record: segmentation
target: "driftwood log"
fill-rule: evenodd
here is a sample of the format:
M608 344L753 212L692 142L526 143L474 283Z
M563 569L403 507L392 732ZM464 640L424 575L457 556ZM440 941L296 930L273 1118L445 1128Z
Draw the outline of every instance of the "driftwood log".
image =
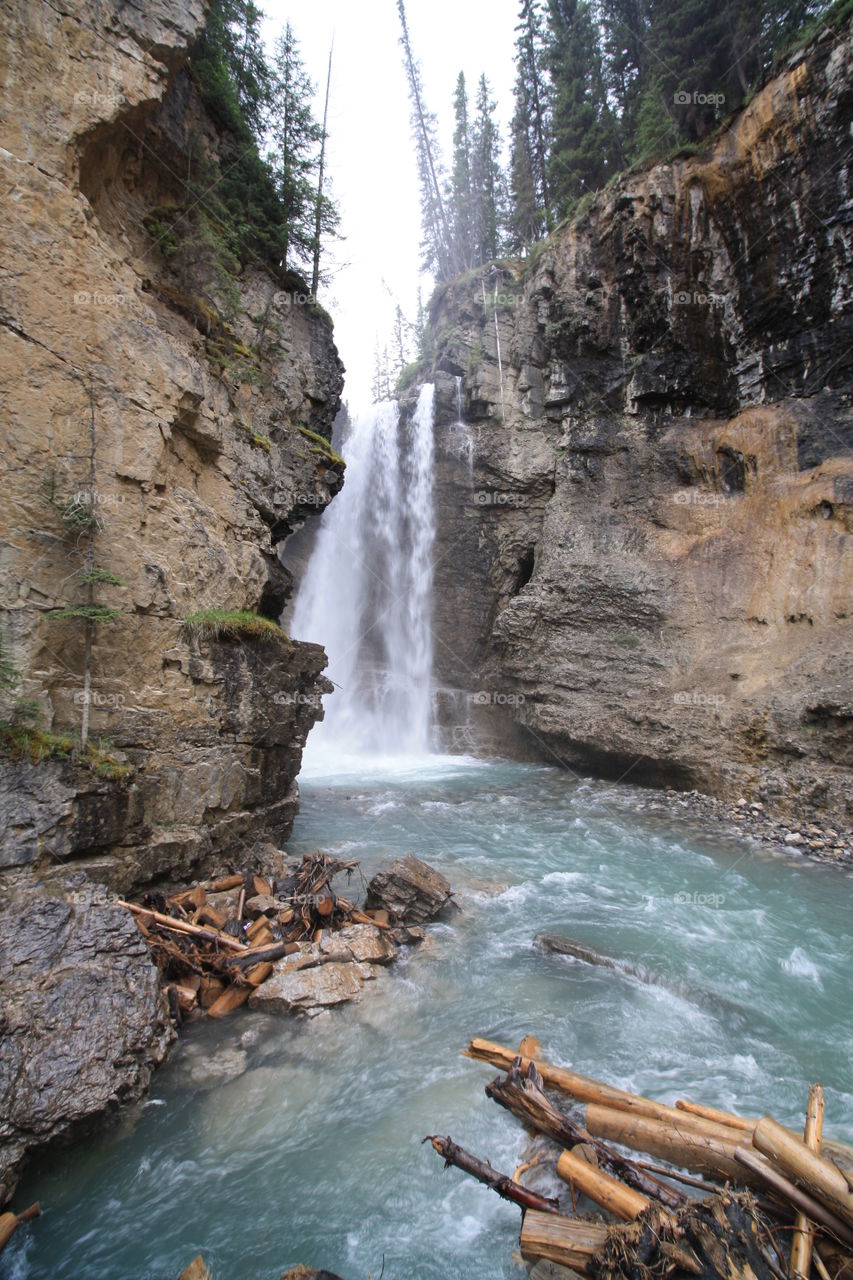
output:
M699 1132L694 1127L696 1121L686 1115L680 1123L631 1113L591 1103L585 1110L585 1126L590 1133L608 1142L614 1142L712 1178L753 1182L753 1178L735 1160L735 1151L746 1136L741 1134L729 1140Z
M604 1247L609 1231L605 1224L532 1211L525 1214L521 1230L520 1245L522 1257L529 1261L544 1259L586 1274L591 1274L591 1265L596 1253Z
M491 1165L470 1154L447 1137L429 1135L421 1141L430 1141L436 1151L445 1160L445 1167L454 1166L467 1173L505 1199L520 1206L525 1210L531 1209L546 1215L557 1215L559 1211L556 1200L535 1193L506 1175L494 1170Z
M847 1247L853 1246L853 1229L821 1202L787 1178L770 1162L750 1146L739 1147L736 1153L736 1160L763 1181L767 1188L775 1193L778 1197L806 1215L811 1221L825 1227L828 1232Z
M752 1138L753 1144L758 1151L771 1158L785 1175L824 1203L848 1224L853 1226L853 1197L848 1180L839 1168L813 1151L800 1139L795 1137L770 1117L765 1116L756 1125Z
M562 1146L570 1148L581 1143L587 1143L594 1150L602 1168L648 1198L656 1200L672 1209L684 1203L685 1197L678 1191L652 1175L638 1168L628 1159L613 1151L589 1133L583 1126L555 1107L543 1092L543 1080L531 1061L523 1075L520 1056L513 1063L505 1079L497 1078L485 1088L488 1096L527 1124L550 1137Z
M814 1226L806 1215L801 1212L796 1216L792 1241L789 1273L792 1280L808 1280L812 1261L814 1241ZM815 1084L810 1087L804 1130L804 1142L811 1150L820 1151L825 1110L825 1100L821 1084Z
M701 1134L730 1143L737 1143L751 1137L759 1121L684 1100L677 1101L674 1107L623 1090L548 1062L538 1053L529 1057L522 1052L522 1067L532 1060L547 1087L566 1094L579 1102L603 1106L671 1123L681 1131ZM508 1070L518 1053L515 1049L475 1036L463 1052L464 1056ZM853 1169L853 1148L835 1139L823 1137L821 1155L849 1173ZM799 1141L798 1135L789 1134Z
M10 1211L0 1214L0 1252L4 1248L20 1225L40 1216L41 1210L39 1202L35 1202L19 1214Z
M624 1220L631 1220L650 1207L652 1201L646 1196L597 1168L588 1161L568 1150L564 1150L558 1159L557 1175L575 1189L615 1216Z

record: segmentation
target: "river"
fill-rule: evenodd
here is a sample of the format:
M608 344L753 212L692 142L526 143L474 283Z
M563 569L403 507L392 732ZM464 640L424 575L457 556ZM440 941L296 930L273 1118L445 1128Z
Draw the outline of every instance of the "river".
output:
M460 910L366 990L361 1002L306 1022L241 1011L227 1022L191 1024L152 1086L150 1099L86 1142L43 1156L15 1198L20 1205L39 1197L45 1215L11 1242L0 1262L1 1280L171 1280L201 1251L218 1280L277 1280L286 1267L300 1261L339 1272L347 1280L377 1279L385 1256L385 1280L509 1280L525 1274L512 1259L520 1221L519 1212L443 1163L420 1139L440 1131L511 1172L525 1142L521 1127L484 1096L483 1086L495 1073L458 1055L474 1033L512 1044L527 1032L540 1036L547 1055L589 1074L669 1102L682 1095L750 1114L771 1111L780 1121L801 1125L809 1082L822 1080L827 1096L827 1134L853 1139L850 872L724 838L652 805L652 794L626 786L572 779L556 768L433 757L369 767L338 762L329 778L315 756L290 849L295 855L318 847L360 860L366 873L398 853L412 851L445 872L457 890ZM562 932L625 961L621 972L542 954L531 945L537 930Z

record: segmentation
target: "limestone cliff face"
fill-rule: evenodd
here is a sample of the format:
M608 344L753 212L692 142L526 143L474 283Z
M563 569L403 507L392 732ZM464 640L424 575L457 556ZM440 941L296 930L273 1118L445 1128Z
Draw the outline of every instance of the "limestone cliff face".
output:
M0 867L68 859L118 888L208 864L264 838L281 842L293 820L301 745L320 711L325 655L318 645L192 640L181 621L198 609L255 610L275 619L291 587L276 550L307 513L323 506L340 486L342 474L324 445L339 405L342 373L327 317L301 295L299 281L244 264L232 283L228 311L215 291L215 264L200 235L180 241L205 199L204 184L186 187L194 165L228 153L186 69L187 50L204 22L202 0L36 5L21 1L4 6L4 99L10 107L0 159L4 216L0 240L2 291L3 502L0 506L2 645L23 676L22 693L38 700L49 727L80 730L84 627L50 614L72 598L82 550L60 513L88 483L90 428L94 421L98 563L124 584L99 588L99 597L122 611L117 621L96 626L90 733L108 737L133 770L124 782L107 781L70 763L2 764L0 812L5 820ZM170 254L152 232L164 221Z
M625 174L570 225L559 229L530 261L459 279L439 293L433 304L439 413L439 534L436 603L437 662L448 738L460 744L494 746L636 781L761 798L783 815L820 807L849 821L853 738L851 598L853 315L850 170L851 30L818 39L762 90L707 152Z

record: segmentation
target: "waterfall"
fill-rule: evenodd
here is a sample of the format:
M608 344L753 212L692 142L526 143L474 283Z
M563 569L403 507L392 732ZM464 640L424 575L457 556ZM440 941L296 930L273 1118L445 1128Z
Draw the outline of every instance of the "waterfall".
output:
M466 462L468 487L473 489L474 443L473 437L470 427L463 419L462 377L457 375L455 379L456 421L447 429L447 438L450 451L457 457Z
M291 629L294 637L324 644L329 657L328 675L338 688L325 701L325 718L312 732L309 747L373 754L424 754L431 748L431 683L433 656L431 621L434 537L433 480L433 385L422 386L412 419L402 418L396 402L381 402L356 418L342 451L347 464L345 486L324 514L314 550L295 603Z

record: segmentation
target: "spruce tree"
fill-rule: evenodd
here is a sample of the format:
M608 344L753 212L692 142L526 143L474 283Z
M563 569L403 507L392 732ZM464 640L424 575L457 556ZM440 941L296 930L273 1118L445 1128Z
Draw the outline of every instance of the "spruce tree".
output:
M614 152L614 130L605 92L599 35L587 0L549 0L549 34L547 60L554 87L553 140L549 168L549 175L558 207L564 215L580 196L601 187L611 171Z
M423 239L422 244L423 264L426 269L436 271L440 279L449 279L454 273L453 237L442 193L442 181L436 136L436 118L426 107L419 66L413 52L404 1L398 0L398 9L401 25L401 43L412 108L412 127L415 139L421 200Z
M600 19L604 65L605 92L614 106L616 126L614 134L619 166L626 166L634 152L640 103L648 82L650 64L654 69L655 61L649 46L652 0L600 0Z
M514 147L529 173L529 179L545 230L550 230L553 224L551 195L547 156L548 150L547 140L550 126L550 94L545 68L545 51L546 39L544 21L540 0L522 0L517 28L516 55L517 80L515 90Z
M273 85L270 68L266 60L261 32L263 12L252 0L230 0L234 10L233 24L234 38L233 54L231 60L238 100L244 117L255 139L260 139L264 130L271 101Z
M487 78L482 74L478 86L475 120L473 130L471 176L473 196L473 229L475 264L482 265L497 258L503 250L503 232L505 212L504 185L500 162L500 140L494 117L495 106Z
M275 46L274 67L275 77L272 108L271 131L273 139L272 166L284 220L281 242L281 264L284 269L293 264L304 265L313 249L314 239L315 194L313 184L317 147L321 139L322 130L315 120L312 112L313 86L304 68L292 27L289 21Z
M473 198L471 176L471 131L469 123L468 100L464 72L459 72L454 99L453 167L451 181L451 202L455 265L457 270L465 270L473 264Z
M523 85L519 82L516 87L516 107L510 130L510 207L508 233L509 249L518 254L543 235L546 229L545 211L540 198L536 175L536 167L531 143L529 110Z

